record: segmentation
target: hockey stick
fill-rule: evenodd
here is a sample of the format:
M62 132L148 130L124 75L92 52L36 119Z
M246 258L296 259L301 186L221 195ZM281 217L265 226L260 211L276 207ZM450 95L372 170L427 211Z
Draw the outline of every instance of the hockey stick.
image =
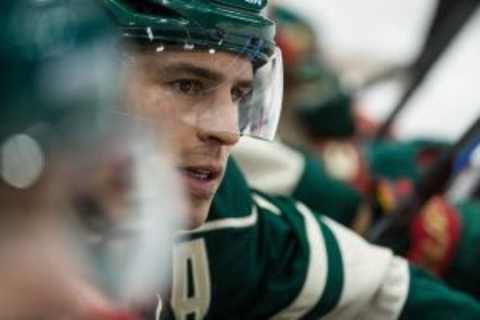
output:
M444 0L440 2L427 39L421 53L414 64L409 68L410 72L410 81L403 95L387 118L378 130L375 136L375 140L381 140L386 136L395 120L404 109L410 99L423 82L434 64L437 62L450 44L479 6L480 2L476 0L460 0L456 1Z
M425 172L419 182L409 196L403 201L400 204L394 212L380 220L371 230L367 235L367 239L378 244L384 244L389 243L389 240L394 239L405 234L412 220L426 201L435 195L444 192L452 175L452 168L453 162L457 154L468 144L474 139L480 135L480 116L458 141L452 146L438 159L430 169Z

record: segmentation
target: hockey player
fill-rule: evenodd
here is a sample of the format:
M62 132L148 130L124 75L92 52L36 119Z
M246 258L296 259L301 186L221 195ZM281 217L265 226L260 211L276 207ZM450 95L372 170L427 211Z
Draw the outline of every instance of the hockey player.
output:
M294 319L302 318L375 319L421 318L442 319L472 319L480 316L480 305L470 297L450 290L409 265L386 249L370 245L348 230L304 206L287 198L275 198L249 190L235 162L227 162L229 154L241 135L248 135L271 140L275 132L281 100L281 59L274 42L274 23L262 16L266 1L220 0L205 1L103 0L106 6L122 30L126 45L129 99L132 103L131 115L164 123L179 152L178 169L183 176L193 209L189 213L189 228L185 230L174 249L171 295L163 295L162 312L158 317L173 317L177 319Z

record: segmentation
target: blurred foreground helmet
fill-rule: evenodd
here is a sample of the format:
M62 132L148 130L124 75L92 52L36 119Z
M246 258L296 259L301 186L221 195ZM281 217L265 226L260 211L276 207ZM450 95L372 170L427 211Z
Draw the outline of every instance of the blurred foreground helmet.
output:
M0 267L0 319L59 319L77 312L76 308L90 300L101 306L126 307L132 302L138 304L142 298L155 296L167 279L168 260L174 233L180 226L182 209L178 188L168 161L169 156L158 139L161 135L157 128L151 129L145 121L139 124L122 112L121 98L122 62L117 55L115 28L97 4L89 0L17 0L0 2L0 102L0 212L0 260L4 262Z
M228 121L221 123L213 121L221 116L218 111L223 106L211 101L207 103L198 98L177 109L178 117L185 124L199 128L222 131L270 140L274 137L278 123L283 93L283 68L281 54L274 41L275 29L274 23L263 16L262 11L267 4L267 0L208 0L173 0L169 1L151 0L104 0L104 3L121 29L123 36L129 44L156 55L161 59L169 52L199 52L212 55L213 61L218 52L228 53L239 60L248 59L251 63L249 67L253 70L253 78L234 94L237 113L235 127L227 127ZM225 78L213 81L205 82L193 93L198 97L204 96L225 84ZM224 72L233 75L246 72L235 62L220 66ZM173 96L170 98L162 97L161 102L165 104L178 104L178 99Z
M1 118L0 139L2 161L0 167L3 180L14 187L25 188L33 184L42 172L49 151L53 148L65 148L75 141L94 141L105 127L105 116L110 114L117 98L118 78L113 76L117 66L114 58L113 31L106 17L100 16L90 1L25 1L2 1L0 13L2 26L0 30L0 61L2 68L0 75ZM21 158L31 156L27 164Z

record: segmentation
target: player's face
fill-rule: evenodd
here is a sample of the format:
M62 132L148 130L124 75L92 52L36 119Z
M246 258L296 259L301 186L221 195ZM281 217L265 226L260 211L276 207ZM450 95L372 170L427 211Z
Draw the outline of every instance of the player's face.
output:
M137 53L130 69L128 82L130 102L136 114L165 127L170 134L178 153L177 167L182 177L192 205L188 219L188 227L193 228L198 227L206 220L212 199L224 175L227 160L233 146L237 143L239 138L238 107L244 97L252 91L253 73L251 63L245 58L225 53L212 54L202 51L192 52L179 51L175 52L149 53Z

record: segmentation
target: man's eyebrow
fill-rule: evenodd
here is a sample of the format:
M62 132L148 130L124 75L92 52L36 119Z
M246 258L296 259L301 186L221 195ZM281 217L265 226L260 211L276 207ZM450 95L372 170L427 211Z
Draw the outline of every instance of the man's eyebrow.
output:
M161 68L161 72L176 74L187 74L217 82L225 81L225 75L219 72L203 67L189 63L178 63L174 64L171 64ZM251 86L252 80L248 78L240 78L235 81L243 86Z
M253 88L253 80L242 79L237 82L238 87L239 86L245 88Z
M161 72L165 72L167 74L187 74L211 80L220 82L224 79L223 75L219 73L203 67L188 63L175 63L177 64L172 64L165 66L161 68Z

